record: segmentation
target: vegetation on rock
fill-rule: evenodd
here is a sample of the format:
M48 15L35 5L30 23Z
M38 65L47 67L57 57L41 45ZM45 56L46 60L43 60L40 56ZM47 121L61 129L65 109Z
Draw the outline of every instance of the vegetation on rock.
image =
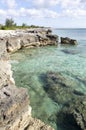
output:
M0 29L3 30L11 30L20 29L33 28L39 28L41 26L31 25L27 25L26 23L22 23L22 25L17 25L12 18L8 18L5 20L5 24L4 25L0 24ZM43 28L42 26L41 28Z

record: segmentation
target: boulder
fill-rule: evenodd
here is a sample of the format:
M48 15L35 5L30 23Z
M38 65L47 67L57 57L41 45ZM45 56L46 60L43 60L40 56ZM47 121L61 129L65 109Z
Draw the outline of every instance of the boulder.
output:
M77 40L66 37L65 38L61 37L61 44L66 44L73 45L77 45L78 44Z

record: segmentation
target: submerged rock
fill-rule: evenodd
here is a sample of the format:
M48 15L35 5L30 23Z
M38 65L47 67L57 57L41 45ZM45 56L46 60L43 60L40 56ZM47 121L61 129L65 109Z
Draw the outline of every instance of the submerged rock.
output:
M70 49L65 49L61 51L67 54L71 54L74 55L80 53L76 50L72 50L74 49L68 50Z
M78 128L78 129L82 130L86 130L86 97L83 98L82 98L77 99L79 100L75 99L71 102L67 103L69 104L68 107L64 107L62 111L63 111L63 115L66 115L66 118L67 116L69 120L71 116L72 119L75 123Z
M71 80L68 81L70 82L64 82L68 80L61 75L63 74L51 72L47 72L46 74L42 74L41 77L42 82L43 80L44 86L43 84L44 89L48 94L51 99L55 102L61 105L62 106L61 111L60 110L58 114L57 112L57 124L61 127L63 128L61 129L70 130L68 129L75 130L73 129L80 130L86 130L86 95L80 91L74 89L71 85Z
M72 80L71 82L71 79L68 79L65 77L60 73L50 72L45 73L47 74L43 74L40 76L42 83L43 81L44 86L43 84L44 89L48 94L50 98L51 98L56 102L62 105L63 105L68 102L72 100L73 98L77 98L82 96L81 95L83 96L81 97L86 96L81 92L75 91L73 86L74 85Z
M61 39L61 44L66 44L73 45L77 45L78 44L77 40L68 38L68 37L63 38L62 36Z

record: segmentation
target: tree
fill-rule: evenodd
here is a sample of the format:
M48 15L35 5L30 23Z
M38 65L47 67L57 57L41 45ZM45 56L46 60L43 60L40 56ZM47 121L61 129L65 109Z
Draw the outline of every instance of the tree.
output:
M22 23L22 27L26 27L28 26L24 23Z
M10 19L7 18L5 22L5 26L7 27L11 27L16 26L16 22L15 24L14 21L12 18Z

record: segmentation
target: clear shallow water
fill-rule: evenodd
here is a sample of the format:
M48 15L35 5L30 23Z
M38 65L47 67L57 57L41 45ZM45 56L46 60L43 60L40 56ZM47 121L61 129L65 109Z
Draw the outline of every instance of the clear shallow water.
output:
M61 79L60 79L62 83L64 83L72 89L69 91L75 90L79 91L85 94L86 94L86 30L77 30L73 29L75 30L54 30L54 33L59 35L60 36L66 36L77 39L79 43L79 45L77 46L62 46L60 45L56 47L57 46L52 46L42 47L38 48L30 49L27 48L19 51L11 55L11 59L12 67L14 74L13 73L16 83L16 85L20 87L20 86L23 87L28 88L28 92L30 96L31 105L33 109L32 112L34 117L36 117L51 125L56 129L54 130L68 130L69 128L68 129L63 127L59 125L57 125L57 114L61 109L63 105L62 103L59 103L52 99L49 95L45 90L43 86L45 85L44 81L40 78L41 76L42 75L48 73L46 72L51 72L56 73L59 75L60 74ZM64 101L64 98L67 102L67 96L66 98L65 90L60 90L62 94L61 95L59 94ZM71 128L71 130L76 130L76 128ZM59 100L59 101L60 102L62 99ZM68 97L71 98L71 96ZM76 95L75 98L77 97Z

